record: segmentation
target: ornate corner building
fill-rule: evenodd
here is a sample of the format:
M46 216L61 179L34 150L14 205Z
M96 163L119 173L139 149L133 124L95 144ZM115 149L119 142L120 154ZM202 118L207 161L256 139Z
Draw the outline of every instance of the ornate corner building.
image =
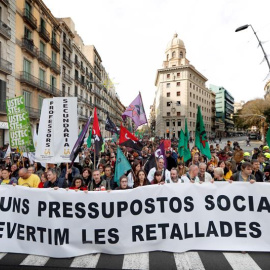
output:
M215 128L213 119L215 107L215 95L211 90L207 89L205 85L207 78L194 67L186 57L186 49L183 41L175 34L172 39L168 44L165 53L165 60L163 63L163 68L157 70L155 84L156 88L154 105L152 106L151 111L150 123L152 132L154 131L157 136L171 138L175 137L179 138L181 128L184 129L185 118L187 118L190 135L194 138L195 134L197 107L201 105L201 109L206 131L209 137Z

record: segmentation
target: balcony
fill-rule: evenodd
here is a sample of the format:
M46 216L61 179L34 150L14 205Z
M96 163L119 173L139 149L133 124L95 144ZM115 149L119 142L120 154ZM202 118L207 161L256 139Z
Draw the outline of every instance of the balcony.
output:
M102 95L99 90L94 90L93 93L100 98L102 98Z
M38 61L39 61L44 64L44 65L48 67L51 66L51 58L48 57L44 52L40 51L39 52Z
M72 67L72 62L70 58L65 55L63 55L63 60L71 69Z
M95 65L101 70L101 67L99 63L95 60L94 61Z
M39 79L30 74L30 73L22 71L20 74L20 82L24 84L26 84L33 87L43 91L49 94L56 96L61 96L61 91L55 87L49 84L48 84L42 80Z
M52 59L51 64L51 68L56 74L60 74L61 72L60 66L54 61Z
M9 0L0 0L0 3L1 1L4 5L9 6Z
M88 72L86 72L86 76L89 80L90 78L90 73Z
M79 120L85 121L85 123L88 119L88 116L80 112L78 112L78 116Z
M71 42L70 42L66 39L64 37L63 42L63 43L70 52L74 51L73 50Z
M50 34L46 29L44 26L40 26L39 29L39 36L45 40L43 41L49 42L50 40Z
M86 82L81 80L80 83L83 88L86 88L87 86Z
M11 39L11 29L8 25L1 21L0 22L0 34L6 39Z
M82 73L85 73L85 67L81 66L80 69Z
M80 64L77 58L76 57L74 63L77 68L80 69Z
M23 18L24 22L28 24L33 30L37 29L37 19L33 16L29 10L25 9L24 8L23 14Z
M102 110L103 107L98 103L96 102L94 105L101 110Z
M79 84L81 83L81 81L78 75L77 77L75 74L75 82Z
M6 74L6 75L10 75L12 72L12 63L9 62L1 58L0 59L0 72L2 72Z
M28 53L34 57L38 57L38 48L34 45L33 40L25 38L22 38L22 42L21 46L22 50L24 50L28 52Z
M63 78L67 83L72 84L72 79L68 74L64 73L63 74Z
M55 38L52 38L51 42L51 46L55 49L55 51L59 52L60 50L60 45L56 40Z
M26 111L29 113L29 117L32 118L34 118L39 119L40 117L41 111L40 109L32 108L34 107L25 106Z

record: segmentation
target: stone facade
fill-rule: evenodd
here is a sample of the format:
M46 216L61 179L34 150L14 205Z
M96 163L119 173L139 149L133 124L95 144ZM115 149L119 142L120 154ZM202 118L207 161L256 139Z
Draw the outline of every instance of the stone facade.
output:
M165 52L165 59L162 69L158 69L155 82L155 86L157 87L155 95L155 135L162 137L179 137L180 130L184 128L185 118L187 118L190 135L194 138L195 134L197 107L201 105L201 110L206 130L208 136L211 135L211 123L212 111L211 106L213 98L212 91L206 88L205 85L207 78L203 75L192 65L186 57L186 49L183 41L178 38L176 33L173 38L169 43Z

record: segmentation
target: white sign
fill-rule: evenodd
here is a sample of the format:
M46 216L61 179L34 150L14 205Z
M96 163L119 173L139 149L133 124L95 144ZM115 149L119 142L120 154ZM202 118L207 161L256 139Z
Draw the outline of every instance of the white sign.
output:
M0 129L8 129L8 123L6 122L0 122Z
M42 109L38 135L37 140L36 154L35 155L36 161L49 163L53 163L70 162L70 154L78 138L77 101L77 97L71 97L67 98L62 98L44 99Z
M61 258L77 256L92 253L124 254L159 250L171 252L182 252L192 250L270 251L270 236L269 232L270 216L270 184L266 183L226 183L176 184L154 185L123 191L98 191L86 193L70 190L38 189L16 186L0 186L0 252L26 253Z

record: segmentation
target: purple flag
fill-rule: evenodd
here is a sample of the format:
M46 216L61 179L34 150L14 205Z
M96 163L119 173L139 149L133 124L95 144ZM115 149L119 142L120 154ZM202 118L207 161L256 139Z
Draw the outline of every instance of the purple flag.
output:
M167 161L165 153L164 140L159 146L159 148L155 151L155 155L156 159L163 158L164 160L164 167L166 170L167 166Z
M143 104L140 92L139 94L135 99L128 107L124 113L122 115L123 120L127 119L126 118L126 117L130 117L133 121L135 123L136 129L141 125L147 123L147 120Z
M92 116L90 116L87 122L79 136L74 146L70 155L71 165L72 166L77 156L80 151L84 141L85 136L90 125Z

